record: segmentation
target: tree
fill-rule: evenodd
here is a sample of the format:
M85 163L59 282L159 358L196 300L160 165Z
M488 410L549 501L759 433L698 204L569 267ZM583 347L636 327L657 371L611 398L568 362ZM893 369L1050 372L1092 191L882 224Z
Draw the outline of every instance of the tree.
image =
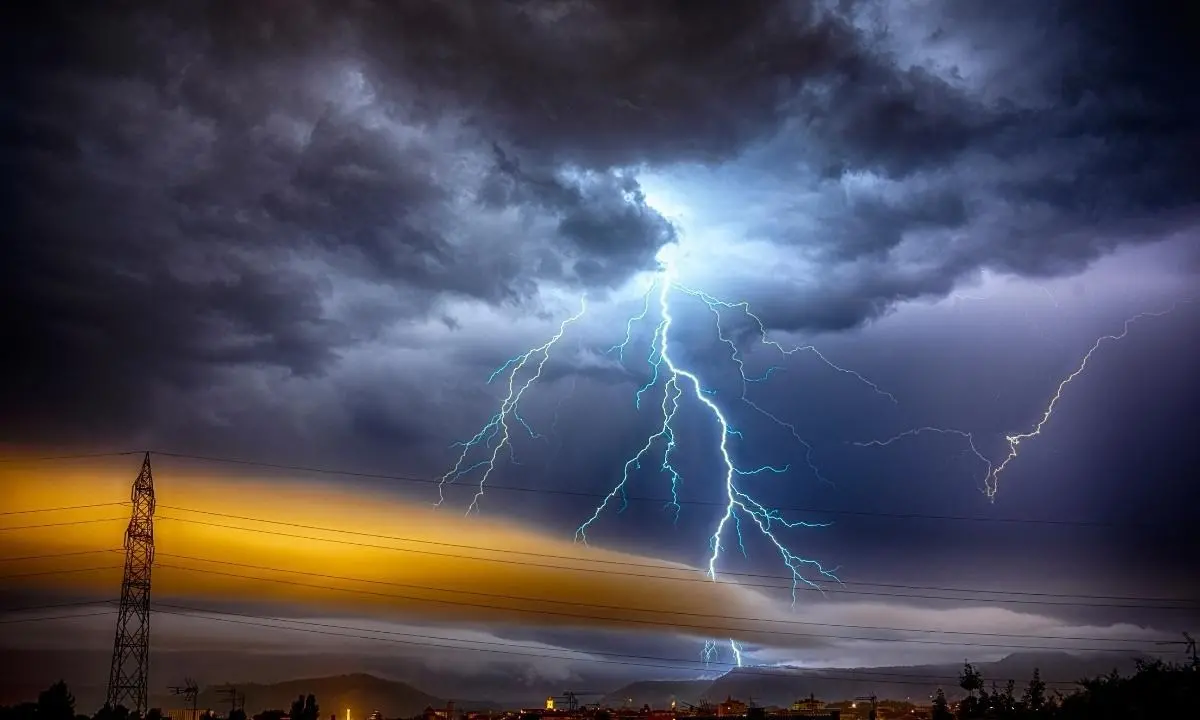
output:
M64 681L60 680L52 685L46 690L40 693L37 704L37 714L40 720L74 720L75 710L75 700Z
M959 707L959 717L964 719L982 717L988 705L989 699L983 688L983 677L969 662L964 664L964 669L959 678L961 688L967 693L967 697L962 700Z
M128 708L119 704L115 707L106 704L93 716L93 720L129 720L131 714Z
M1149 662L1139 662L1137 671L1130 677L1121 677L1115 671L1108 675L1080 682L1082 689L1061 699L1056 717L1066 720L1094 720L1098 718L1147 718L1192 717L1200 700L1200 673L1189 667L1169 664L1157 660Z
M953 720L953 716L943 690L939 688L934 699L932 709L932 720Z
M969 662L964 664L964 669L959 678L960 682L960 687L970 695L974 695L978 691L982 689L983 685L982 675L974 669L973 665Z
M150 708L147 712L144 720L163 720L164 716L160 708Z
M9 707L0 708L0 720L34 720L37 712L37 707L36 703L26 702Z
M1007 683L1003 692L994 689L992 696L993 703L993 707L998 716L1007 718L1016 717L1018 713L1017 701L1015 697L1015 682L1010 679Z
M1022 704L1025 709L1035 713L1040 712L1046 707L1045 684L1040 678L1040 670L1035 668L1031 679L1022 697Z
M292 702L290 716L292 720L320 720L319 706L313 693L306 696L302 695Z

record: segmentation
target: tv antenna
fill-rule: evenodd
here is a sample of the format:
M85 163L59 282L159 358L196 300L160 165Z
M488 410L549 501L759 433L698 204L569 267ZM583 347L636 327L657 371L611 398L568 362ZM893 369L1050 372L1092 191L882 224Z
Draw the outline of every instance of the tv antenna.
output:
M191 712L191 716L190 720L198 720L198 711L197 707L199 690L197 683L190 677L185 679L183 686L171 686L169 689L176 695L182 695L190 705Z
M228 700L230 704L230 710L231 714L244 706L245 696L239 693L236 687L227 683L216 690L217 692Z
M1197 641L1187 632L1182 632L1184 639L1183 641L1166 641L1157 643L1160 645L1185 645L1185 654L1189 656L1193 670L1200 670L1200 658L1197 654Z

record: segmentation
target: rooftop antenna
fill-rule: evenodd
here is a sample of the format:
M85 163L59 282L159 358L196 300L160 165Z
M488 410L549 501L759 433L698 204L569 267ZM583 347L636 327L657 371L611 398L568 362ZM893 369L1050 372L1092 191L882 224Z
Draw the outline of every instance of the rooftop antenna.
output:
M1189 656L1193 670L1200 670L1200 657L1197 656L1197 644L1195 639L1187 632L1182 632L1184 639L1183 641L1163 641L1156 644L1161 645L1185 645L1185 654Z
M197 683L190 677L185 679L183 686L171 686L169 689L176 695L182 695L190 705L191 713L190 720L198 720L198 711L197 706L199 690Z

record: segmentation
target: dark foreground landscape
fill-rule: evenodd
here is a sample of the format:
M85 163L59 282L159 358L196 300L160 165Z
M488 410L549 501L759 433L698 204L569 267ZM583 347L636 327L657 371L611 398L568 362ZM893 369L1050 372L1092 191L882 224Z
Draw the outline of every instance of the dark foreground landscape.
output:
M740 668L710 679L635 682L605 694L564 691L529 697L507 697L500 687L472 689L464 683L458 697L431 695L404 681L362 673L264 683L228 683L200 686L194 709L177 692L155 693L145 720L287 720L419 718L426 720L483 720L493 718L519 718L523 720L605 720L627 717L673 720L677 718L824 717L843 720L866 720L896 717L948 720L952 718L1185 718L1200 708L1200 666L1167 664L1158 659L1071 655L1064 653L1020 653L995 662L953 667L944 665L850 669ZM102 689L80 684L78 695L60 680L36 692L6 684L0 720L138 720L127 708L103 706ZM27 677L39 671L28 665L23 672Z

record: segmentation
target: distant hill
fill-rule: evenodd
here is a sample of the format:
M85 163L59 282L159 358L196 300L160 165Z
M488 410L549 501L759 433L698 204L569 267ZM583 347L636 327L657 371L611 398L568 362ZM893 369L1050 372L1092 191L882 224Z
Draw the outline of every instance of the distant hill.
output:
M309 657L301 655L231 655L227 653L153 653L150 706L179 709L184 700L166 690L189 675L198 678L205 689L199 700L202 707L227 708L216 689L221 679L252 678L260 682L234 684L246 697L246 708L251 714L268 708L287 710L297 695L315 693L324 719L335 713L344 720L346 706L353 708L355 720L365 720L366 713L377 709L389 717L409 717L420 713L426 706L444 707L448 696L462 709L514 708L540 705L546 696L562 693L563 680L516 678L499 670L490 673L425 668L399 660L392 668L353 657ZM743 668L713 679L645 681L630 683L599 699L604 705L667 708L672 700L696 704L703 698L716 702L729 696L763 705L785 706L811 693L827 701L870 695L895 699L928 697L940 684L952 698L959 694L956 679L963 666L958 663L915 667L882 667L849 669ZM69 653L25 651L0 674L0 704L31 700L59 677L68 681L82 712L93 713L103 701L109 661L108 651L77 651ZM1073 680L1107 673L1114 669L1126 674L1132 670L1137 654L1025 653L1013 654L993 663L975 663L989 685L994 680L1002 686L1011 677L1021 688L1037 666L1046 680ZM574 687L612 687L611 676L570 680ZM330 677L321 672L330 665L360 672ZM385 679L379 675L404 678L407 682Z
M661 708L668 706L673 699L683 703L698 704L712 684L713 680L662 680L660 681L642 681L629 684L601 698L600 704L612 707L621 707L627 705L638 708L648 704L652 707Z
M951 698L960 694L956 679L962 668L961 664L860 668L738 668L710 681L653 681L632 683L606 696L604 702L618 707L631 698L634 706L668 707L672 699L696 704L702 698L715 703L731 697L765 706L788 706L797 699L811 694L829 701L876 694L880 698L926 700L941 686ZM974 664L989 685L994 679L1001 687L1012 678L1021 689L1037 667L1043 679L1072 681L1117 670L1123 673L1132 672L1136 659L1146 659L1143 655L1111 653L1080 655L1058 652L1016 653L998 661Z
M251 715L266 709L289 710L292 702L300 695L314 694L321 709L322 717L338 716L338 720L344 720L346 708L352 708L359 718L365 718L371 711L378 710L388 717L406 717L418 715L428 706L445 707L446 701L423 692L406 683L382 679L368 674L357 674L301 679L269 684L234 684L238 691L244 694L246 711ZM227 701L218 692L218 688L210 686L203 690L198 701L200 707L222 708Z

